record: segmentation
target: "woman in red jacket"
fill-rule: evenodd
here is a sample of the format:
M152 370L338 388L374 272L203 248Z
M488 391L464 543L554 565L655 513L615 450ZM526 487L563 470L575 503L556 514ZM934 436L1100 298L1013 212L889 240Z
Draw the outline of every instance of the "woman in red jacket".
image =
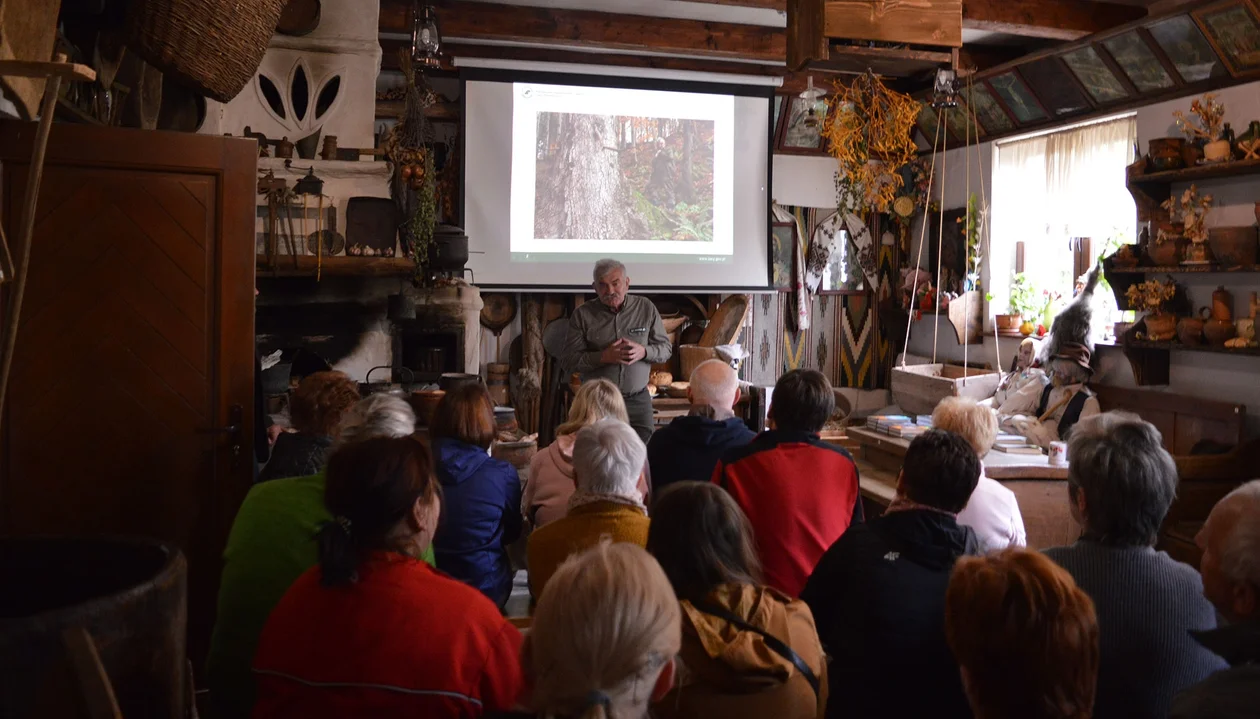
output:
M326 470L325 504L335 519L320 530L319 543L320 564L299 577L274 610L264 628L254 664L258 693L254 717L469 717L514 707L523 683L519 662L521 635L478 590L438 573L418 558L432 541L440 510L440 490L428 451L412 438L370 440L345 446L333 455Z

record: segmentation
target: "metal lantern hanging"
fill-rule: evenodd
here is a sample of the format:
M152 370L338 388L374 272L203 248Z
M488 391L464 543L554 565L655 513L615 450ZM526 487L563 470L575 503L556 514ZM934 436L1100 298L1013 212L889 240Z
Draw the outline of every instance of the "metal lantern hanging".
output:
M436 11L433 7L415 2L413 6L413 22L411 51L413 63L418 67L424 69L438 69L440 65L441 38Z
M308 195L315 196L322 195L324 185L324 181L315 175L313 167L308 170L308 173L297 181L294 186L295 193L299 195Z
M953 68L938 68L933 86L932 107L936 109L958 107L958 86L957 73Z
M826 114L827 106L825 99L826 91L815 87L812 75L807 77L807 88L797 96L805 101L806 113L804 121L805 127L816 128L820 126Z

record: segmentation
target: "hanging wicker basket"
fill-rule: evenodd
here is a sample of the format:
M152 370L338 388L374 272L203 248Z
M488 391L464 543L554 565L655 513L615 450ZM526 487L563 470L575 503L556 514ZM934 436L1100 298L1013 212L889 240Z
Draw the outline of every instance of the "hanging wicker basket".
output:
M275 29L286 0L132 0L128 12L129 48L136 52L150 64L185 84L220 102L228 102L242 90L258 69Z

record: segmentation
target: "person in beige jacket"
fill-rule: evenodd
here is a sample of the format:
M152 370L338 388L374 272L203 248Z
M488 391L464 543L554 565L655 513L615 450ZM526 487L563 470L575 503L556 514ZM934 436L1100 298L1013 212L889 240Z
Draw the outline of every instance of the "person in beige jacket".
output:
M573 449L578 431L604 418L613 418L628 424L626 406L616 385L605 379L595 379L582 384L574 399L566 422L557 428L556 439L532 458L522 498L522 513L528 525L535 530L567 515L568 503L576 488L573 461ZM647 473L640 476L638 489L646 503L649 491Z
M654 506L647 545L671 581L682 608L682 641L676 685L654 708L657 716L667 719L689 717L816 719L824 716L827 699L827 672L825 656L808 606L762 584L750 524L734 500L718 485L698 482L680 482L662 491ZM817 691L795 661L803 663L817 683ZM776 650L774 639L786 645L793 657Z

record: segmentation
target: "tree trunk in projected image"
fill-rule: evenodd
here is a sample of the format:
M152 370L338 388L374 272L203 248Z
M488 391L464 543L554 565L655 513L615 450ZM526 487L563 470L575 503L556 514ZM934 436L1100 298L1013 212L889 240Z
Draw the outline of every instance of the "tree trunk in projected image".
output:
M695 197L693 173L694 145L694 121L685 119L682 123L683 139L683 154L681 174L678 192L678 200L690 204L695 203Z
M538 167L535 228L538 237L566 239L634 239L644 236L646 226L632 212L620 165L615 118L611 116L576 114L561 114L559 118L558 142L560 155L552 167Z

